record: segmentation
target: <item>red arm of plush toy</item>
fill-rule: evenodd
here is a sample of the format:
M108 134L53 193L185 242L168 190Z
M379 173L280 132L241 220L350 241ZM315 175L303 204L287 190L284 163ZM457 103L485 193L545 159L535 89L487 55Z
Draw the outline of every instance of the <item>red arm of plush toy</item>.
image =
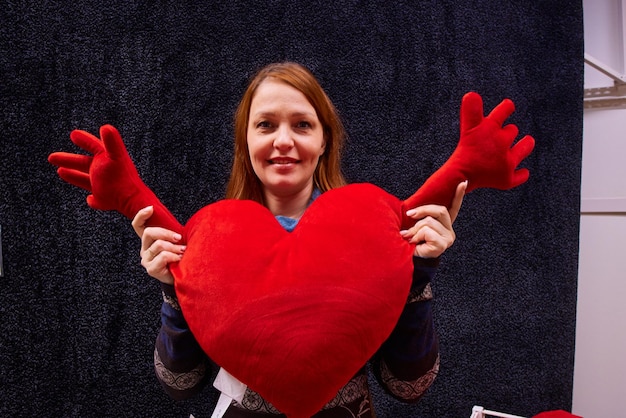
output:
M528 180L529 172L525 168L517 169L518 165L532 152L535 143L532 137L527 135L513 145L519 131L515 125L504 125L505 120L512 114L515 108L513 102L507 99L503 100L488 116L484 118L482 97L476 93L470 92L464 96L461 104L460 127L460 140L454 152L447 162L432 175L417 192L403 202L404 210L427 204L438 204L450 207L457 185L468 179L468 192L478 188L492 188L504 190L516 187ZM415 220L404 216L403 227L414 226Z
M83 155L60 152L52 153L48 159L51 164L59 167L57 171L62 179L91 193L87 198L87 202L90 207L101 210L116 210L131 220L140 209L150 205L154 206L154 215L149 219L148 226L158 226L182 233L182 226L151 190L141 180L118 131L112 125L105 125L100 128L101 139L85 131L75 130L71 132L70 137L73 143L93 155Z

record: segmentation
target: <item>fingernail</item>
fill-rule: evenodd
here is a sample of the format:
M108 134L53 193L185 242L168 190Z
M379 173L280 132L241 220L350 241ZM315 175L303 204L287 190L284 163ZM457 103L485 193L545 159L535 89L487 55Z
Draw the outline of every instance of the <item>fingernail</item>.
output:
M178 240L182 239L182 236L180 234L176 233L173 236L174 240L178 241Z
M410 217L411 216L413 216L416 212L416 210L415 209L411 209L406 212L406 215Z
M401 230L400 233L401 236L404 237L408 234L408 231L406 230Z

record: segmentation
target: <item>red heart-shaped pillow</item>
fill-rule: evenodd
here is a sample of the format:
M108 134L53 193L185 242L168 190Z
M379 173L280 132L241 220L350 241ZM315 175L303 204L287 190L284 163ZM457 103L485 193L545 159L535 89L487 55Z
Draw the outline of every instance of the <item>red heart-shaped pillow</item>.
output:
M213 360L290 417L310 417L335 396L337 392L370 358L390 334L404 307L412 278L412 247L399 234L402 216L402 201L371 184L357 184L326 192L309 207L293 232L286 232L266 207L251 201L225 200L209 205L193 216L185 227L187 250L180 263L172 267L180 305L194 335L204 350Z

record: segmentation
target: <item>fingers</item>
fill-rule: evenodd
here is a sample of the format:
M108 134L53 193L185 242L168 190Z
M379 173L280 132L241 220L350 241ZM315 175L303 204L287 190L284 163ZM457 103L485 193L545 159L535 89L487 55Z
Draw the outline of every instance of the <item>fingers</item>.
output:
M92 191L90 179L89 175L83 172L78 171L62 167L57 170L57 172L60 178L69 183L73 185L81 188L90 192Z
M419 234L420 236L415 248L414 255L423 258L434 258L438 257L450 247L454 241L454 236L448 235L443 235L429 228L421 228Z
M176 244L182 237L173 231L162 228L148 227L143 229L142 240L142 247L140 252L141 258L141 264L149 275L164 283L173 284L174 278L169 269L169 264L180 261L186 248L185 246ZM134 220L139 219L143 217L138 213Z
M511 186L510 188L516 187L524 183L529 179L530 173L528 169L524 168L514 171L513 176L511 180Z
M61 152L56 152L49 155L48 160L51 164L60 167L76 170L86 173L88 173L90 167L94 157L91 156Z
M173 231L158 227L146 227L143 231L141 239L142 243L140 254L143 258L146 252L149 254L151 259L156 257L161 252L166 251L181 254L185 251L185 246L177 244L182 239L181 235Z
M91 194L87 196L86 200L89 207L96 210L101 210L105 211L107 210L111 210L111 208L107 206L102 201L98 199L92 194Z
M180 261L181 255L170 252L163 251L153 256L151 252L146 256L142 257L141 264L149 275L163 283L170 284L174 284L174 278L169 269L169 264Z
M148 220L152 215L154 210L153 206L149 206L142 209L136 214L131 223L134 230L139 237L142 238Z
M163 259L164 258L168 260L167 263L180 261L185 250L185 246L169 244L165 241L155 241L147 250L142 253L142 258L146 263L150 263L158 259Z
M461 132L467 131L479 125L484 118L483 111L483 102L481 96L473 92L471 92L464 95L462 99L460 113Z
M517 138L519 131L518 127L516 125L512 124L508 124L508 125L502 127L502 131L504 132L505 137L510 138L510 143L511 145L516 138Z
M505 99L491 111L488 117L494 121L500 126L502 126L507 118L513 113L515 109L515 105L510 99Z
M73 130L70 134L70 138L73 143L79 147L95 155L103 151L104 149L102 142L98 138L91 134L85 131L79 130Z
M121 158L127 155L127 151L125 146L119 133L116 128L111 125L103 125L100 129L100 135L104 144L104 147L112 159L116 160Z
M511 153L513 156L513 166L516 167L527 157L528 157L533 150L535 145L535 141L533 137L526 135L511 148ZM530 173L526 167L513 171L511 182L511 188L516 187L524 183L528 180Z
M445 206L435 205L426 205L407 211L407 215L417 220L416 224L411 228L407 230L400 231L402 237L406 239L410 244L415 244L415 255L424 258L434 258L439 256L454 243L456 237L452 225L453 219L450 213ZM463 182L458 185L453 205L454 207L454 217L458 214L464 193L467 186L467 182Z
M468 185L468 180L458 184L457 186L453 200L450 208L449 209L449 214L452 224L456 220L462 204L464 196L466 192Z
M447 226L451 226L452 223L449 212L445 206L437 205L424 205L407 211L406 215L418 221L425 218L430 217Z
M401 231L410 244L415 244L414 255L424 258L434 258L439 256L452 245L455 239L455 234L451 227L447 228L433 218L427 217L417 222L415 226L407 231Z
M474 92L470 92L463 97L461 105L461 132L467 131L479 125L482 121L484 117L484 113L483 102L481 96ZM487 117L495 122L500 126L502 126L506 120L515 110L515 104L509 99L505 99L493 109Z
M401 231L401 235L411 243L413 244L425 241L424 235L433 232L439 235L448 235L451 227L447 226L442 222L432 217L428 216L417 221L415 225L407 230Z
M529 135L526 135L512 147L512 152L515 158L516 166L523 160L530 155L533 150L535 145L535 141L533 137Z

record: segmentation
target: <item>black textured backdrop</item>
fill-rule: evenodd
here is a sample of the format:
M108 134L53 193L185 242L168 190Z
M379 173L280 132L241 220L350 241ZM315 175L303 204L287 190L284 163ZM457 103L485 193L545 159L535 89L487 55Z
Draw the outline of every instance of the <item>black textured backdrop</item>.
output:
M345 1L337 2L293 0L206 2L125 0L64 2L38 1L4 1L0 10L0 100L2 123L0 158L0 213L5 275L0 280L0 416L75 416L209 417L216 395L209 388L195 401L174 403L163 394L152 371L153 342L159 325L160 288L139 266L139 244L128 222L116 213L95 212L85 205L86 193L60 181L46 159L52 151L76 151L67 134L75 127L95 132L102 123L117 125L143 178L183 223L202 206L222 197L231 155L232 113L249 77L260 65L288 59L305 64L316 74L343 116L350 137L343 167L350 181L370 181L401 197L408 197L450 154L458 138L458 113L461 96L470 89L481 93L489 110L507 96L514 100L518 109L510 120L538 140L535 151L524 164L532 170L530 182L510 192L482 190L468 195L457 223L458 241L447 254L435 285L436 321L441 338L442 364L439 378L424 400L416 406L401 405L376 394L378 417L469 417L473 405L528 416L547 409L570 409L573 369L581 155L583 46L581 1Z

